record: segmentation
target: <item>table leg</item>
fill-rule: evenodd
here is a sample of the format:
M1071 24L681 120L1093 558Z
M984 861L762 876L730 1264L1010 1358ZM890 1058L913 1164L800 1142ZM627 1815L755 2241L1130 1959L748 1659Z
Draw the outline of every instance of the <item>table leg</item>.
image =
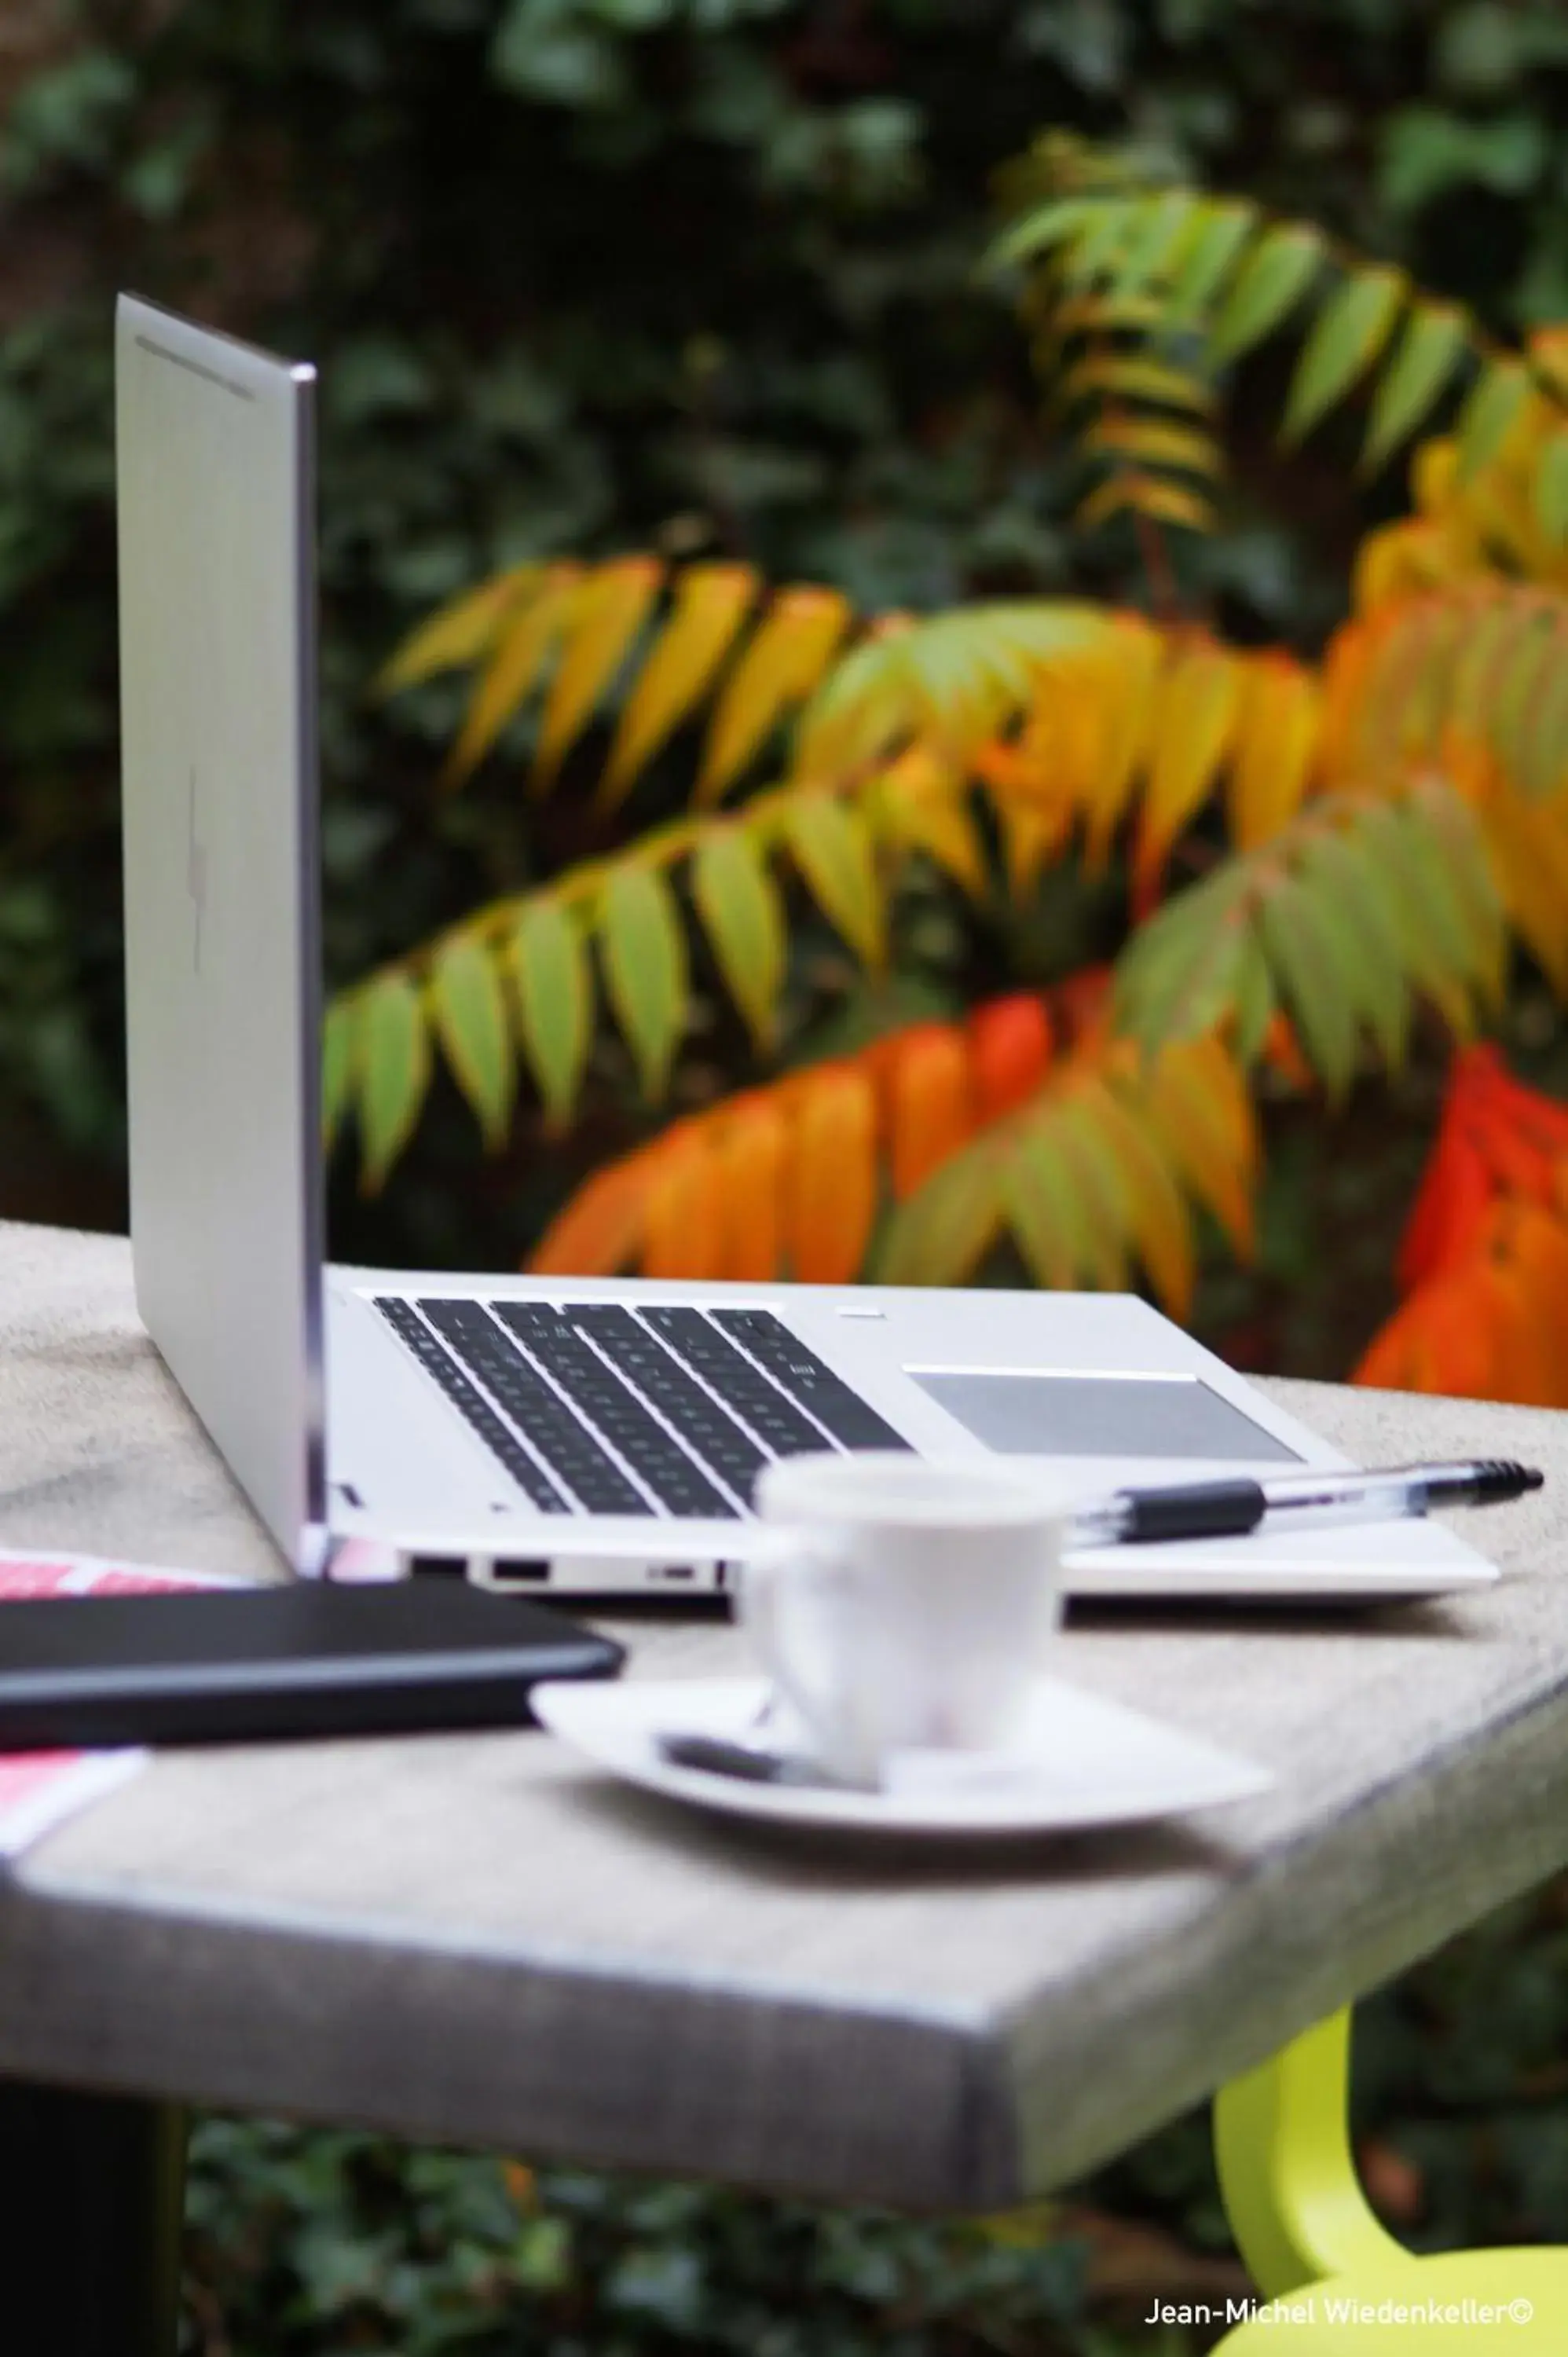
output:
M176 2107L139 2099L0 2080L0 2346L64 2357L173 2357L177 2346L185 2144L185 2115Z

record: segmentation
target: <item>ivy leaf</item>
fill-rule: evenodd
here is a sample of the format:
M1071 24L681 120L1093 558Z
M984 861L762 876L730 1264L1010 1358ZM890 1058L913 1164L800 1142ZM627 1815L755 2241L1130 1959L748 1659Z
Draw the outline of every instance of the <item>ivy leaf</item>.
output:
M685 1020L688 1000L688 975L684 941L673 896L663 873L638 862L618 866L604 888L598 909L608 996L636 1060L645 1102L656 1102L664 1092Z

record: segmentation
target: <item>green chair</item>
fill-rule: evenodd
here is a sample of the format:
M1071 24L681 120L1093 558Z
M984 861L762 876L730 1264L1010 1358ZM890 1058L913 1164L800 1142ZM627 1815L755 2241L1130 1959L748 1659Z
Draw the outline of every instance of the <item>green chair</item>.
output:
M1235 2239L1265 2309L1227 2334L1211 2357L1568 2357L1568 2250L1536 2245L1419 2256L1402 2244L1376 2220L1357 2177L1348 2128L1350 2015L1347 2009L1317 2025L1215 2098L1215 2137L1220 2188Z

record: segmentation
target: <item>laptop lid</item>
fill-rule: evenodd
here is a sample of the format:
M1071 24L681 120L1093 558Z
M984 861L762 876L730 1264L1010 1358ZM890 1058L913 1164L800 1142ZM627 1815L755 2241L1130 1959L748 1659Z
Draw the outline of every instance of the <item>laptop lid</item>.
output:
M322 1284L324 1201L319 1111L319 874L315 651L313 369L285 362L124 296L116 317L116 435L131 1228L137 1308L159 1351L285 1555L298 1571L319 1572L326 1556Z

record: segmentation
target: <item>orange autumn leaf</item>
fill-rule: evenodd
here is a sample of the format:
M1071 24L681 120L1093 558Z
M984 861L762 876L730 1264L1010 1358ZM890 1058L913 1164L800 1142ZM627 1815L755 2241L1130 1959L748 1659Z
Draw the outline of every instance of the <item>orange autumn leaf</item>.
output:
M1477 1044L1455 1057L1439 1131L1401 1247L1397 1275L1407 1297L1369 1345L1353 1378L1358 1383L1553 1406L1568 1405L1568 1110L1509 1075L1495 1048Z
M852 1242L862 1255L881 1199L902 1202L972 1137L981 1124L1004 1116L1039 1087L1053 1039L1077 1039L1103 1017L1106 973L1094 969L1069 977L1052 995L1056 1020L1032 994L1015 994L958 1023L923 1022L885 1036L856 1055L796 1071L685 1119L590 1179L556 1218L528 1265L542 1273L607 1274L634 1266L669 1277L680 1274L761 1281L781 1274L848 1266ZM830 1164L835 1138L850 1157L836 1175ZM812 1242L806 1232L820 1211L826 1241Z
M644 1229L647 1188L639 1156L608 1166L587 1179L549 1226L526 1264L532 1272L548 1275L590 1275L608 1273L625 1266L640 1248Z
M1568 1231L1541 1207L1531 1204L1500 1205L1490 1265L1498 1368L1502 1371L1502 1386L1491 1394L1522 1405L1553 1407L1568 1405L1568 1329L1562 1315L1541 1314L1546 1305L1568 1303Z
M869 1076L847 1061L825 1068L801 1093L787 1173L785 1241L791 1269L799 1282L822 1284L848 1284L859 1274L876 1209L876 1106Z
M1457 1396L1487 1396L1492 1382L1494 1351L1486 1314L1490 1284L1484 1273L1466 1265L1431 1281L1409 1298L1376 1336L1351 1376L1358 1385Z
M1190 1201L1206 1203L1242 1250L1250 1242L1258 1141L1243 1079L1218 1036L1175 1044L1149 1060L1111 1031L1103 969L1071 975L1043 1002L1016 993L960 1023L924 1022L886 1036L857 1054L803 1069L682 1121L594 1180L557 1218L533 1265L596 1274L638 1265L652 1275L843 1283L860 1275L881 1220L898 1283L956 1282L1005 1233L1043 1283L1142 1265L1171 1314L1182 1315L1193 1272ZM1048 1250L1038 1215L1043 1186L1058 1234Z
M649 1189L644 1223L643 1270L649 1277L668 1280L703 1277L711 1272L724 1230L723 1175L710 1138L698 1125L682 1125L684 1134L677 1148L663 1157Z
M932 1023L898 1036L897 1055L888 1061L886 1084L892 1193L901 1202L970 1137L974 1123L973 1073L962 1040L952 1028Z
M1294 1028L1283 1013L1276 1009L1270 1019L1262 1039L1261 1057L1287 1086L1303 1093L1310 1092L1314 1085L1314 1073L1302 1052Z
M1035 994L1015 994L978 1008L970 1019L969 1031L979 1120L983 1124L994 1120L1026 1100L1036 1089L1051 1058L1053 1041L1050 1017L1042 999Z
M1441 1141L1429 1162L1408 1222L1397 1261L1397 1275L1402 1290L1409 1290L1441 1267L1462 1256L1472 1246L1491 1199L1491 1184L1487 1165L1475 1143L1457 1130Z
M736 1104L717 1136L714 1158L717 1172L723 1243L716 1268L703 1272L739 1281L762 1282L778 1275L782 1258L782 1189L789 1135L782 1111L762 1092L755 1092Z

